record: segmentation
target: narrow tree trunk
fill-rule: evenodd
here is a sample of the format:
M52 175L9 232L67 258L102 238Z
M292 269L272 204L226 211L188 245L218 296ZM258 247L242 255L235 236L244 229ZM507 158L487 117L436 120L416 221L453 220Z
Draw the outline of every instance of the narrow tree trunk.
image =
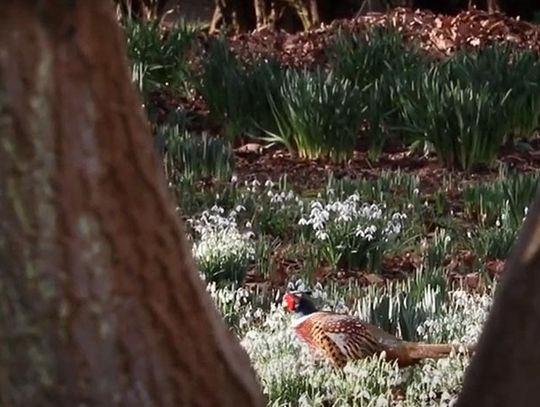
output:
M169 0L114 0L117 5L120 9L123 15L142 20L150 20L160 18L165 11Z
M110 0L5 0L0 15L0 203L0 402L1 406L262 406L262 398L247 356L217 314L194 267L189 247L168 193L143 112L128 75L128 64Z
M253 0L254 4L255 13L256 19L256 28L260 28L266 25L267 23L268 18L268 14L266 6L266 0Z
M487 0L487 8L489 13L493 13L501 11L501 8L498 0Z
M320 23L320 18L318 4L318 0L309 0L310 14L311 21L312 27L317 27Z
M286 7L280 0L253 0L253 6L255 11L256 21L256 29L260 30L266 28L271 29L275 29L276 22L282 12L283 8Z
M303 2L306 0L284 0L289 6L289 7L293 9L300 20L302 24L303 30L307 30L311 29L312 25L309 7Z
M210 24L209 31L210 34L217 33L215 32L219 31L219 27L221 26L223 21L223 17L220 6L216 2Z
M214 17L211 26L211 32L223 29L233 33L246 32L256 27L256 18L253 0L216 0L215 6Z

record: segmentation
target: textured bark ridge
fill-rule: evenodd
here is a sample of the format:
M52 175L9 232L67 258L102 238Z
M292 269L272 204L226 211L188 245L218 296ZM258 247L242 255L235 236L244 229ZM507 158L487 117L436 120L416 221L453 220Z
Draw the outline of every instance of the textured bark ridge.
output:
M110 0L3 1L0 23L0 406L263 406L259 385L245 353L219 317L196 272L184 233L175 213L138 98L130 82L121 29L117 27Z
M512 253L506 264L503 278L497 289L493 306L477 346L477 352L473 358L467 372L463 389L456 406L463 407L536 406L540 405L540 337L540 194L536 198L529 212Z

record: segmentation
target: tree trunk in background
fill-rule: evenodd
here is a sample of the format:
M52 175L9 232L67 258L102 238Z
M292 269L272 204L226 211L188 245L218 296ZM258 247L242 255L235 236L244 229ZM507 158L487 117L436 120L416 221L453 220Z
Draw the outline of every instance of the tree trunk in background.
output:
M167 6L170 2L169 0L114 0L114 2L124 16L130 16L135 19L148 20L160 18L166 10Z
M211 23L210 32L214 32L221 28L227 31L235 33L244 32L251 30L255 27L256 21L255 10L253 2L255 0L216 0L215 7L214 16Z
M515 246L506 264L502 280L496 291L493 306L479 341L477 351L466 373L464 386L456 407L540 406L540 345L540 193L529 211Z
M501 11L501 6L499 0L487 0L487 8L488 12L492 13Z
M275 28L276 23L283 11L284 7L279 0L254 0L254 5L256 20L256 29L268 28L272 29Z
M300 20L304 31L312 29L319 25L320 23L318 0L284 0L284 3L288 5L296 14Z
M263 406L260 390L247 356L218 315L193 264L190 250L170 197L140 101L129 79L127 58L110 0L5 0L0 19L0 219L0 406Z
M527 0L342 0L338 1L304 0L214 0L214 24L211 24L213 30L223 29L233 31L235 27L226 27L221 18L221 11L218 4L224 1L231 12L233 6L245 16L245 32L258 28L273 27L282 28L288 31L297 31L303 28L299 17L291 3L304 3L308 5L308 10L316 4L317 8L312 13L315 21L330 23L335 19L350 18L370 12L383 12L389 8L399 7L418 8L428 9L436 13L455 14L473 6L481 10L496 11L501 11L511 16L519 16L523 19L532 20L536 11L540 12L540 6L538 2ZM169 0L163 8L167 9L173 6L178 6L179 16L184 16L184 10L189 9L185 16L189 19L198 3L203 15L210 15L207 11L209 0ZM319 14L318 19L315 12Z

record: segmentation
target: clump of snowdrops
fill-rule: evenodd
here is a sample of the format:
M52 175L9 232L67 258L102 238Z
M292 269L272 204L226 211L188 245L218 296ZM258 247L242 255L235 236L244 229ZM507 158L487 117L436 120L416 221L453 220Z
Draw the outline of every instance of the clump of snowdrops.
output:
M294 227L300 216L304 206L304 199L292 190L288 189L286 183L282 181L276 183L268 179L260 189L256 186L252 186L251 193L257 196L257 204L255 208L254 218L256 222L258 230L262 233L272 236L283 238L289 237L295 233Z
M304 226L308 235L312 234L324 260L334 267L353 268L362 268L367 266L370 270L375 270L380 262L382 254L390 242L396 240L400 235L407 217L405 213L387 211L384 203L368 203L362 202L359 194L355 193L342 200L338 199L331 199L327 202L320 200L312 200L309 205L309 212L298 221L299 225Z
M237 222L237 214L245 209L239 205L226 215L223 208L216 206L202 212L200 216L187 220L195 233L195 241L193 247L193 255L197 262L200 271L207 281L224 281L241 282L244 278L250 263L253 259L255 252L253 233L246 227L242 231Z

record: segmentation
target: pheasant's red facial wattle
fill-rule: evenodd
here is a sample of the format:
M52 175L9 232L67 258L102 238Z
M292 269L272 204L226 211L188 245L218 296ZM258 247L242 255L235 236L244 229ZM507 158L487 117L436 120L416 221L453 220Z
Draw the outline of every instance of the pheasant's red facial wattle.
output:
M286 293L283 298L283 305L288 311L293 312L296 310L297 306L297 299L295 295L290 293Z

